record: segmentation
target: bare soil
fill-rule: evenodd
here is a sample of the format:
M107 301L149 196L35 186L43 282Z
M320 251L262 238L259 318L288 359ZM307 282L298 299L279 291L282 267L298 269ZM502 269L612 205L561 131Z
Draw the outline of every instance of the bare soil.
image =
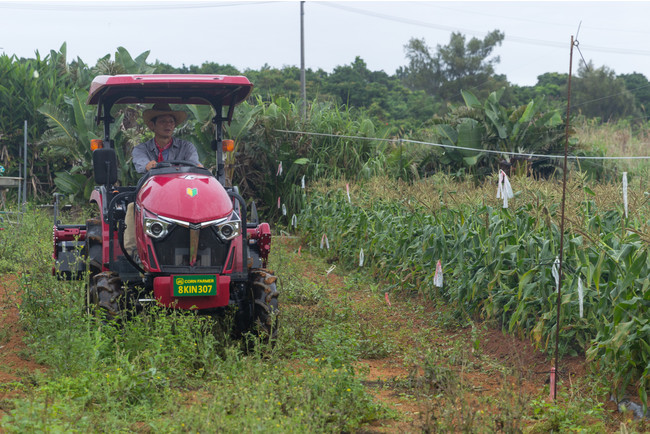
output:
M18 281L18 275L3 275L0 281L0 420L6 414L9 409L6 404L8 399L22 395L22 384L25 384L36 371L43 371L47 368L31 360L28 355L28 350L24 341L24 332L20 326L18 305L20 298Z

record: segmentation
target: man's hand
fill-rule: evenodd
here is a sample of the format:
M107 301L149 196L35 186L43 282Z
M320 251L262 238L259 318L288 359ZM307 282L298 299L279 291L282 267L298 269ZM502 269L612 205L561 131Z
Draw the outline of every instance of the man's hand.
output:
M157 166L157 162L154 160L152 160L148 162L145 167L146 171L148 171L153 168Z

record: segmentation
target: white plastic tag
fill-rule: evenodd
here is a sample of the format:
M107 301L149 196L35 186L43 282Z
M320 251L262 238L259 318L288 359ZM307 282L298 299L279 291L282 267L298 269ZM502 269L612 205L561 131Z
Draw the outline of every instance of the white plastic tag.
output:
M503 198L503 208L508 208L508 199L514 197L513 191L510 183L508 177L503 170L500 170L499 175L498 185L497 192L497 198Z
M556 256L556 258L553 264L552 269L552 274L555 280L555 292L557 292L559 288L560 277L559 274L560 261L558 256Z
M439 259L436 265L436 268L434 276L434 286L439 287L439 288L443 287L443 274L441 262Z
M326 234L323 234L323 235L321 239L320 247L322 250L325 246L329 251L330 245L329 247L329 242Z
M579 276L578 284L578 288L579 308L579 314L580 318L583 318L583 304L584 292L582 282L580 277Z

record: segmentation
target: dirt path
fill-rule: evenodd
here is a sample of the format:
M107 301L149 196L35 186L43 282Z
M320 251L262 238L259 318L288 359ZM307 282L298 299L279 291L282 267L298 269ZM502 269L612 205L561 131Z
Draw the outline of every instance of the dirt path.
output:
M25 381L29 381L29 376L36 371L44 371L45 367L29 359L24 341L24 333L19 323L19 292L18 277L14 275L3 275L0 281L0 420L9 410L6 404L8 399L18 396L22 393L22 385Z

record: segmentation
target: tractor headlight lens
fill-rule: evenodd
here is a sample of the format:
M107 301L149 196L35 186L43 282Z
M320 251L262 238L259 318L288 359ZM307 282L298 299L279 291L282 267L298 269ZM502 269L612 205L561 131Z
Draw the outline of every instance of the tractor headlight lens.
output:
M152 218L145 218L144 221L145 228L145 232L151 237L157 239L162 238L167 235L168 231L169 223L158 219Z
M231 225L228 224L221 227L221 234L222 234L224 238L228 239L233 234L234 230Z
M153 222L149 228L152 234L157 237L162 233L164 229L161 223L159 222Z

